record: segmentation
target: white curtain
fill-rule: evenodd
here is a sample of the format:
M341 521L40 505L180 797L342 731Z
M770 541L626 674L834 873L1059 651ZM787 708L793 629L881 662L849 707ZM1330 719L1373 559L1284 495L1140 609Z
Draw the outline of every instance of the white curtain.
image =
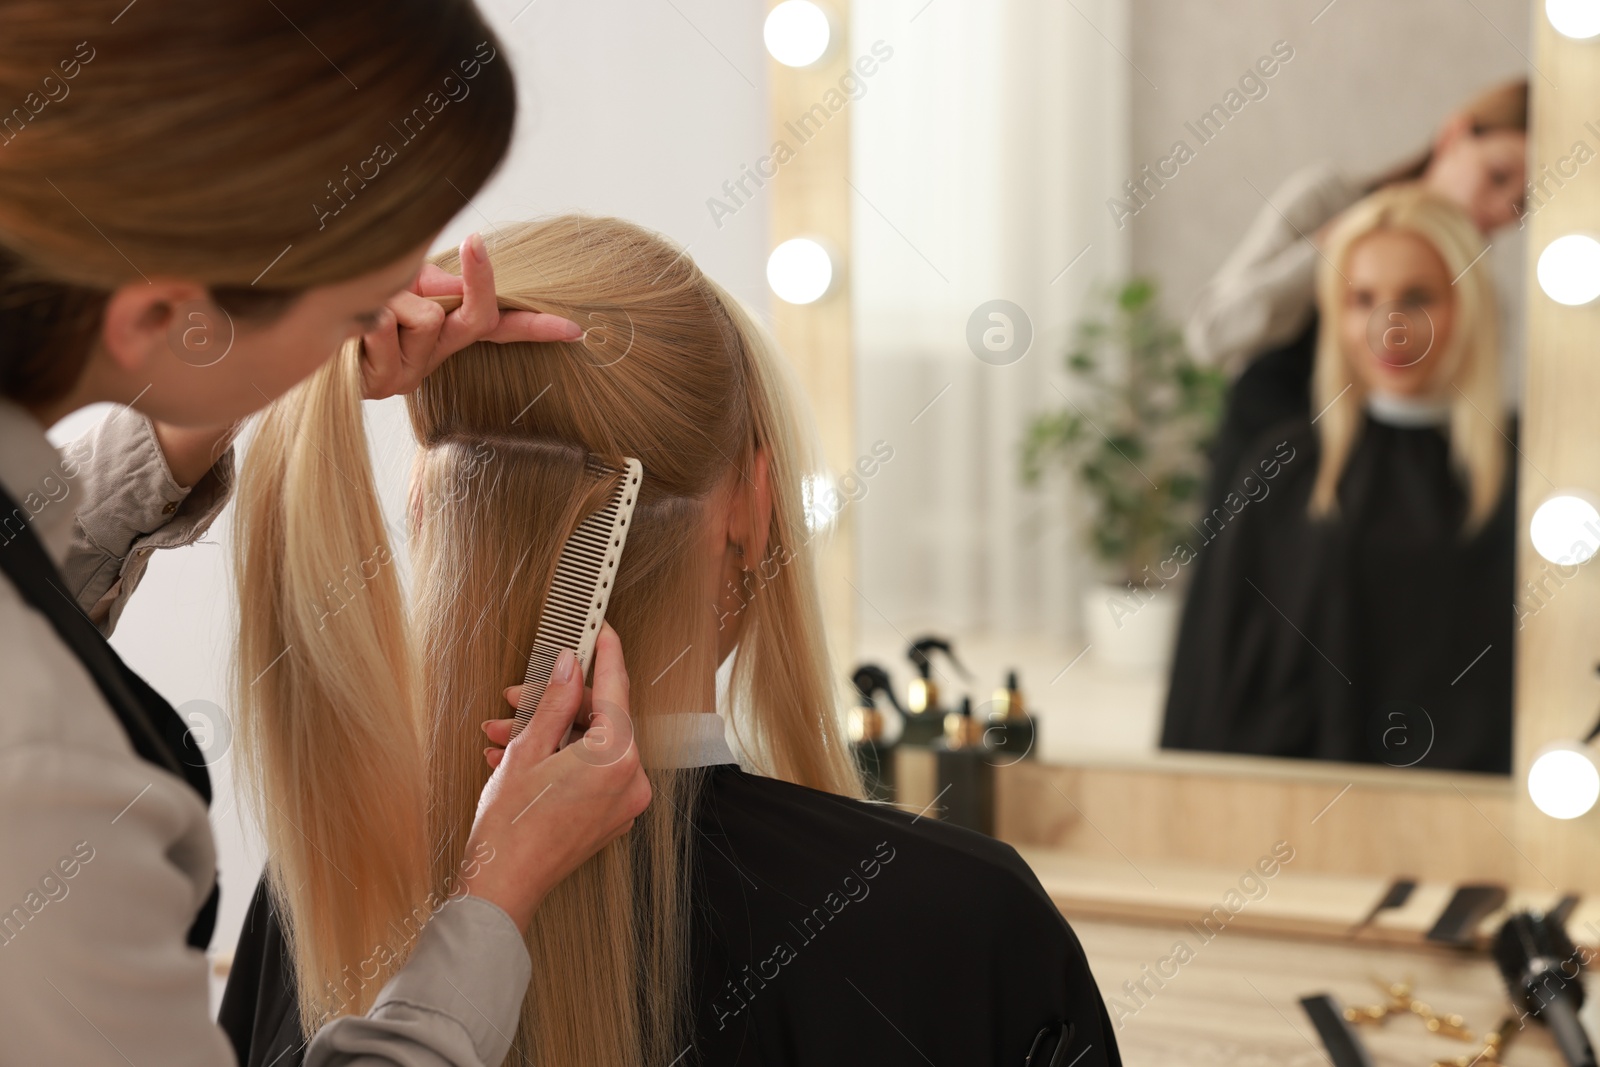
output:
M1128 260L1126 241L1104 206L1128 174L1127 0L859 0L854 6L851 49L864 54L879 40L894 50L853 109L853 291L855 295L858 446L863 455L883 441L894 455L868 482L857 513L859 621L864 633L884 628L1078 637L1076 588L1090 576L1062 481L1027 490L1019 479L1018 445L1030 414L1064 405L1061 355L1091 286L1123 277ZM1005 299L1023 308L1035 333L1025 357L1005 367L981 362L966 343L968 320L980 303Z

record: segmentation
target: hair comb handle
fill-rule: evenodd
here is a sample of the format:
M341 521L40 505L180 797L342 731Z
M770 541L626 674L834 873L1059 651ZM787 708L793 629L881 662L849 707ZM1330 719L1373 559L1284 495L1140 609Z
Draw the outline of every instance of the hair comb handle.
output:
M604 505L584 518L562 546L539 621L511 734L514 739L528 723L543 695L561 650L569 647L575 651L580 679L588 675L600 626L603 622L642 481L642 463L632 457L625 459L618 485ZM615 473L617 469L596 463L593 472L598 475Z

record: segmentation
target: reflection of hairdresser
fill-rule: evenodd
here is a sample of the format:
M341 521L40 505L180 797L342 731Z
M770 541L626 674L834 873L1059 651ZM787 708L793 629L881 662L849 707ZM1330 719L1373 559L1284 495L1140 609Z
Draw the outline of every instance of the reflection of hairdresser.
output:
M1251 439L1281 419L1309 410L1310 343L1301 344L1313 313L1313 278L1328 221L1365 194L1397 182L1416 181L1461 206L1485 236L1516 220L1521 210L1526 171L1527 83L1525 79L1494 86L1448 117L1423 155L1361 183L1319 163L1290 176L1262 207L1242 242L1198 295L1186 327L1186 343L1199 361L1222 367L1239 377L1230 392L1227 415L1214 447L1214 478L1225 482ZM1517 395L1514 331L1501 330L1512 358L1505 367L1508 404ZM1521 291L1501 293L1501 307L1520 308ZM1210 503L1221 499L1214 480Z
M1485 248L1481 233L1453 203L1414 184L1391 186L1359 202L1336 220L1317 270L1313 402L1321 417L1302 413L1268 429L1244 449L1223 504L1204 518L1207 532L1182 620L1162 738L1163 747L1506 773L1510 770L1515 470L1510 458L1514 425L1502 405L1493 281L1471 265Z

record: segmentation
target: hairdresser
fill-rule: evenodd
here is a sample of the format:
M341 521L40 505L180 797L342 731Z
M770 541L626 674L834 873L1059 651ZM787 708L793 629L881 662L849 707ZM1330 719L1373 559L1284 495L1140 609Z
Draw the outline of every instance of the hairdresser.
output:
M107 3L72 0L4 0L0 55L0 734L0 1026L6 1063L226 1065L235 1054L209 1015L206 955L219 904L205 762L174 710L119 659L106 640L156 549L193 543L228 502L236 425L313 372L349 337L361 336L363 392L374 399L412 390L442 359L472 342L574 338L578 325L552 316L497 311L492 272L476 235L462 244L460 276L421 266L431 242L486 182L506 152L514 124L515 90L507 58L470 3L441 0ZM467 852L484 857L428 920L368 1016L335 1020L311 1041L308 1064L498 1065L514 1031L531 969L522 934L548 890L628 826L650 798L636 755L599 762L562 743L585 697L580 674L559 669L531 725L505 753L482 795ZM122 404L91 435L57 452L45 429L85 404ZM598 645L594 695L626 709L627 681L614 631ZM428 294L460 294L460 309L445 314ZM275 670L294 670L295 649L286 648Z
M1527 80L1521 79L1492 86L1447 116L1426 150L1374 177L1356 180L1325 164L1314 164L1289 177L1263 206L1242 241L1196 297L1185 330L1186 343L1197 360L1236 375L1213 453L1213 480L1207 504L1218 505L1232 486L1241 454L1274 425L1309 413L1314 321L1314 278L1321 240L1335 217L1368 193L1399 183L1418 182L1460 206L1486 236L1520 219L1526 178ZM1520 394L1520 365L1512 351L1505 363L1504 395L1512 404ZM1521 291L1502 293L1502 307L1521 308ZM1517 331L1502 329L1502 337L1515 338Z

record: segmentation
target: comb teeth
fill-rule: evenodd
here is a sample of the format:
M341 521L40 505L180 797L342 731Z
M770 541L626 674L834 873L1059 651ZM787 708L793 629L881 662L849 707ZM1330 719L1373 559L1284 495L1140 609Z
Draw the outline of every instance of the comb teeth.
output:
M579 677L587 676L600 626L604 618L642 479L642 465L637 459L627 458L618 485L605 504L582 520L561 549L535 636L511 735L516 738L531 719L549 681L561 649L572 648L577 654ZM590 472L598 476L617 472L613 468L591 461Z

